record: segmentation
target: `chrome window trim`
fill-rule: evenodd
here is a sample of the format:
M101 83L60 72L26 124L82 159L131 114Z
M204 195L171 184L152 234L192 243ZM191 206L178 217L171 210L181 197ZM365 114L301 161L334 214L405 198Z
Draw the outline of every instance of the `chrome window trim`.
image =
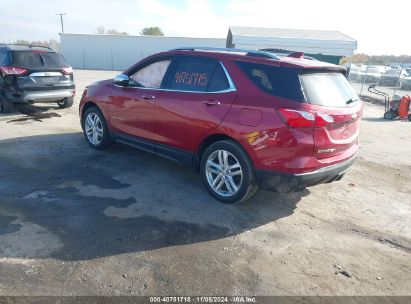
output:
M220 61L218 61L223 70L225 74L229 84L229 88L223 90L210 92L206 91L196 91L178 90L172 89L156 88L136 87L127 87L130 88L147 90L164 91L173 92L192 93L196 93L205 94L203 93L210 94L216 94L232 92L236 92L238 90L237 89L231 77L223 63ZM125 86L120 86L116 84L113 84L116 86L125 88L123 87Z

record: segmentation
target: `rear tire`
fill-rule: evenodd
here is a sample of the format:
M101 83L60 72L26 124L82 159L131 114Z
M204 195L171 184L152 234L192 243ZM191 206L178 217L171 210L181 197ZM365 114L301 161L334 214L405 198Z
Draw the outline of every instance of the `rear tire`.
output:
M408 115L408 120L411 121L411 114Z
M231 140L224 140L212 144L206 149L201 158L200 171L204 184L207 190L214 198L223 203L230 204L241 202L251 198L258 191L258 186L255 177L254 169L248 155L239 144Z
M73 105L74 101L74 97L67 97L69 98L65 98L63 101L57 102L57 103L60 108L69 108Z
M93 149L102 150L106 149L113 144L104 116L98 107L91 107L83 114L82 125L84 135L87 142Z
M0 112L3 113L12 113L13 111L13 103L7 100L5 96L1 94L0 95Z
M395 119L397 115L396 114L394 111L390 110L386 112L385 111L384 118L384 119L391 120Z

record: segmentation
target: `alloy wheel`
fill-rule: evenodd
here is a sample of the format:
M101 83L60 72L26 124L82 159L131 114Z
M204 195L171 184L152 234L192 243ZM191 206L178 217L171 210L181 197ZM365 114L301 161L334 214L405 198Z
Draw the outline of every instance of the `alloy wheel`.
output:
M103 139L103 125L101 120L97 114L93 113L89 113L86 118L85 123L85 131L87 138L93 145L97 145L100 144Z
M243 181L243 174L240 162L237 159L233 154L227 151L223 150L216 150L208 157L205 170L207 181L210 187L218 194L226 197L235 195L239 190Z

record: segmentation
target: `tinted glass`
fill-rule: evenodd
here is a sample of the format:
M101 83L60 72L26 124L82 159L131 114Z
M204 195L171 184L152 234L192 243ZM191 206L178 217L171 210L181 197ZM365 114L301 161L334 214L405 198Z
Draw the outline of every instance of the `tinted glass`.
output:
M216 92L225 90L229 88L230 86L224 70L221 65L222 64L217 64L217 66L216 66L207 90L209 92Z
M4 50L0 50L0 66L2 66L9 65L10 63L10 59L9 52L8 52Z
M359 98L343 74L336 72L325 72L321 73L309 73L300 75L301 82L307 102L317 105L336 107L343 107L359 99Z
M252 81L263 91L272 95L302 102L304 101L304 96L302 92L300 81L298 76L300 69L277 67L267 65L257 64L246 62L236 62L239 66Z
M216 67L218 62L214 60L205 58L193 57L183 57L178 60L175 67L169 76L166 86L167 89L186 91L206 92L210 82L213 72Z
M64 59L61 55L57 53L47 52L20 51L13 51L12 54L12 61L14 66L22 67L27 68L41 69L48 68L55 68L57 69L68 66Z

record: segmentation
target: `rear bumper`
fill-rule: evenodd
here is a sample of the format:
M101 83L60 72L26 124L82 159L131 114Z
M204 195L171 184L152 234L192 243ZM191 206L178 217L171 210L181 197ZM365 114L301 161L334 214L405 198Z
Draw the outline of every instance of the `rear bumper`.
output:
M76 94L74 89L64 89L62 90L39 91L27 91L23 92L20 96L14 96L7 98L11 101L15 103L40 103L55 102L67 98L72 97Z
M356 160L356 155L342 162L313 171L300 174L288 174L257 170L255 174L261 189L279 192L288 192L297 191L309 186L336 181L340 180L347 171Z

